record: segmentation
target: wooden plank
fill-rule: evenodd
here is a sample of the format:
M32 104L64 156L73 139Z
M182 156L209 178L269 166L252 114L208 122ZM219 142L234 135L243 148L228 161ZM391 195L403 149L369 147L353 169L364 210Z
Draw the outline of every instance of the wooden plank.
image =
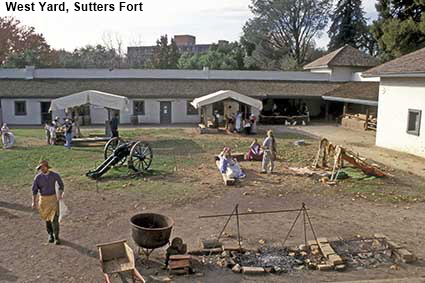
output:
M243 266L242 268L242 272L246 274L260 274L265 273L265 272L264 268L260 267L249 267Z
M331 244L325 243L319 243L319 246L322 253L326 258L329 258L330 254L331 255L337 254L336 253L330 245Z
M334 269L334 266L331 264L321 264L317 265L318 270L323 271L330 271Z
M191 267L190 260L186 259L182 259L184 260L174 260L169 262L169 269L172 270L178 269L189 268Z
M170 255L170 260L188 260L192 259L192 256L190 255L172 255L171 257Z

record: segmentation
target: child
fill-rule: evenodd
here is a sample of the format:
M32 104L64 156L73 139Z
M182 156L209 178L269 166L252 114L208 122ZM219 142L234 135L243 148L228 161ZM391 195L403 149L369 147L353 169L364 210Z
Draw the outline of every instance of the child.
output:
M50 136L50 143L51 145L55 145L56 143L56 128L53 123L52 123L49 128Z
M46 141L47 145L50 145L51 143L50 128L50 127L49 123L45 123L44 127L45 131Z

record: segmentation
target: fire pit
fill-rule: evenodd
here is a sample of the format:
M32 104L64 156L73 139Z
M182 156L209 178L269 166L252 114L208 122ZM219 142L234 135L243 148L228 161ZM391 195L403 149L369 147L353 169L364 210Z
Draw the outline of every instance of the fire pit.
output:
M134 215L130 220L130 223L132 227L132 237L134 241L143 251L148 258L154 249L162 247L169 243L169 241L174 223L173 219L167 216L159 214L151 213L142 213Z
M339 255L341 255L350 267L358 269L368 268L384 264L393 264L395 261L392 255L391 249L389 249L384 239L368 239L358 238L360 239L342 240L330 242L332 246Z
M305 257L298 252L289 252L287 248L267 247L262 247L256 252L249 252L238 254L236 257L236 261L242 266L246 266L268 268L273 268L276 270L280 270L284 272L290 272L298 269L305 264Z

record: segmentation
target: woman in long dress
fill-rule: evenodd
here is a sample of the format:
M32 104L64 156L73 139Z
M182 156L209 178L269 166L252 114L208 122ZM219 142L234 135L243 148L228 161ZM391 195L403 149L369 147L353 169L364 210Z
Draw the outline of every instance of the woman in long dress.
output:
M236 115L236 122L235 127L237 132L240 132L242 127L242 112L238 112Z
M227 147L226 146L220 154L219 153L220 165L220 171L222 174L226 174L228 178L241 179L246 177L246 176L235 159L232 158L231 153L231 149Z

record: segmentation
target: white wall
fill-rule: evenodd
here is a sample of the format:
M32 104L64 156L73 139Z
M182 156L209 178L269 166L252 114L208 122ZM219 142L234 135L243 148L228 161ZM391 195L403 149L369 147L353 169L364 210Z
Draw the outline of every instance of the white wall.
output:
M378 117L376 144L382 147L410 153L425 158L425 78L412 79L392 78L381 78L379 98ZM420 136L411 135L407 133L408 113L408 109L413 109L422 110Z
M43 99L1 99L2 119L4 123L15 125L41 125L41 109L40 102L51 101ZM138 118L140 124L160 124L160 101L172 101L172 123L199 123L200 115L187 115L187 99L166 99L162 100L154 99L136 99L145 101L145 115L139 115ZM108 118L107 110L101 107L94 106L90 106L91 124L94 125L103 125ZM128 112L120 112L120 124L127 124L131 123L131 117L133 114L133 100L130 100L130 108ZM27 115L23 116L16 116L14 112L15 110L15 101L26 101ZM53 118L57 116L63 119L67 116L62 109L61 111L55 111L51 114Z
M50 100L36 99L1 99L1 105L3 118L3 122L13 125L41 125L41 109L40 102L48 101ZM15 115L15 101L26 101L26 115L20 116L22 115Z
M333 67L332 70L331 81L350 81L352 78L354 72L356 72L356 70L355 68L347 67Z
M198 110L198 115L187 115L187 99L177 99L179 100L174 100L172 103L172 123L199 123L200 121L200 117L199 112ZM191 101L193 100L188 100Z

